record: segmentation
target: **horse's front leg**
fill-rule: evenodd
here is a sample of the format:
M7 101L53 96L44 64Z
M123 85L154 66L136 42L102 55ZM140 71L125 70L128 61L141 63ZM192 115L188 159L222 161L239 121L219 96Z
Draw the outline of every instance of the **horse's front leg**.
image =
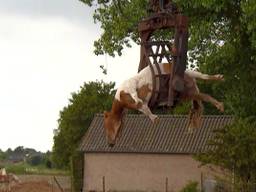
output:
M152 113L148 106L146 105L148 104L143 103L142 105L138 110L140 111L149 117L153 123L157 123L159 120L158 116Z
M141 103L143 103L143 100L139 98L137 93L135 90L131 95L131 96L135 102L136 104Z

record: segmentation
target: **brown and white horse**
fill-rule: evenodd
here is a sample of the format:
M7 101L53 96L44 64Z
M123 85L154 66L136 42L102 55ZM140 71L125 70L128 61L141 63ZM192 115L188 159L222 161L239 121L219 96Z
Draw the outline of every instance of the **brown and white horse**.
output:
M5 169L3 168L1 169L0 170L0 191L2 192L6 192L4 191L8 192L11 191L11 187L12 183L15 183L16 184L21 182L17 176L11 173L9 174L7 174Z
M114 146L116 138L120 129L125 108L140 111L149 117L153 123L157 123L158 119L157 115L153 114L152 113L148 106L148 103L151 97L152 93L152 75L149 65L137 74L131 78L123 82L117 90L115 97L113 101L111 111L108 112L104 111L104 125L106 133L109 146ZM190 129L195 128L200 126L200 121L203 107L202 106L202 101L209 102L222 112L224 111L223 103L220 102L208 95L200 92L196 83L196 79L209 80L224 80L223 75L218 74L214 75L203 74L199 72L190 70L186 70L184 76L184 80L185 84L184 89L180 94L179 97L182 101L191 100L193 104L189 117L190 117L189 126ZM160 64L161 74L171 74L171 68L169 64Z

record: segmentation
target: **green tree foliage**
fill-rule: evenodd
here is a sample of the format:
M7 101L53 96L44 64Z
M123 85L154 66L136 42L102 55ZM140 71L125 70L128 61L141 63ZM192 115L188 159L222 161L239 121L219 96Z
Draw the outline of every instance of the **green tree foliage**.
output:
M0 148L0 161L3 161L7 159L7 156L5 152L3 152Z
M48 151L47 153L37 153L27 157L27 158L26 162L30 165L34 166L43 165L47 168L52 168L51 155L52 154Z
M35 155L34 155L28 158L27 162L29 162L27 163L33 166L36 166L42 164L43 164L43 156L41 154L37 154Z
M83 159L84 154L82 152L78 152L72 156L71 166L71 170L72 178L71 177L72 185L72 191L82 191L84 178L83 175L84 174L83 171L84 157Z
M59 123L58 127L55 131L53 151L52 155L52 159L56 166L62 168L68 168L69 166L71 156L77 152L78 146L81 141L81 139L89 126L94 114L99 113L108 108L110 108L112 102L114 91L114 83L107 83L96 81L98 82L94 82L84 83L84 84L77 93L72 93L72 97L69 101L68 106L64 107L60 114L58 122Z
M10 149L10 148L5 151L2 151L0 148L0 161L2 161L3 165L8 164L9 161L14 162L20 162L22 166L17 169L21 169L20 170L24 168L23 165L25 166L26 165L36 166L40 165L41 167L44 166L48 168L52 168L51 153L52 152L48 151L45 153L41 152L31 148L26 148L22 146L19 146L14 149L15 150ZM8 167L9 171L11 169L15 170L15 167L13 168Z
M205 164L214 164L222 167L228 170L236 175L235 183L238 187L238 191L251 191L249 187L255 187L256 177L256 121L251 119L241 119L237 120L231 125L225 127L225 129L217 130L215 136L209 143L210 145L214 146L212 149L205 153L198 155L196 158Z
M104 52L114 57L116 54L121 55L123 50L124 46L131 47L130 41L130 37L134 41L138 43L137 24L146 13L147 0L134 0L130 1L126 0L96 0L98 1L92 0L79 0L90 6L96 7L94 16L93 17L95 22L99 22L103 30L103 34L101 36L98 40L94 42L95 50L95 55L103 54Z
M249 30L252 20L247 17L253 13L247 11L248 6L255 11L256 7L256 2L254 1L239 0L233 1L210 1L189 1L189 3L181 2L191 19L191 25L190 29L191 33L190 47L192 50L190 55L192 59L196 59L200 66L201 70L211 73L216 72L224 73L226 81L220 85L209 88L219 94L219 97L224 99L227 111L228 112L241 117L256 115L256 111L252 109L256 106L256 100L251 96L256 94L256 89L253 83L253 79L255 79L255 47L256 45L253 38L255 31Z
M42 154L41 152L37 152L35 149L29 148L24 148L23 146L19 146L17 147L13 150L9 148L4 152L6 159L9 159L7 160L17 162L21 161L25 161L27 158L36 154Z
M48 151L44 154L43 158L43 162L46 167L50 169L53 168L52 162L51 158L52 154L50 151Z
M185 187L180 190L180 192L199 192L198 187L198 182L190 181Z

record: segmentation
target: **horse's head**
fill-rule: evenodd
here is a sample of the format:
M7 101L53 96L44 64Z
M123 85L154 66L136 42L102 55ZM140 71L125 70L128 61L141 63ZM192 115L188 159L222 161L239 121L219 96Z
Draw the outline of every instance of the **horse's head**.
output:
M105 110L104 115L104 126L107 138L108 143L110 147L113 147L115 144L117 136L121 126L121 118L119 118L114 115L110 112L106 112Z

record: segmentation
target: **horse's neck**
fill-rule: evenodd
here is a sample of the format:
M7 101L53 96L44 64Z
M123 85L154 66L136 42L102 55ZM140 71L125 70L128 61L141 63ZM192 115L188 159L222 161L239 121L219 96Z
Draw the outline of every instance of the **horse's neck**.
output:
M122 118L122 113L123 115L124 108L121 103L121 102L115 99L114 100L112 104L112 108L111 110L112 116L113 114L115 118L120 119Z

